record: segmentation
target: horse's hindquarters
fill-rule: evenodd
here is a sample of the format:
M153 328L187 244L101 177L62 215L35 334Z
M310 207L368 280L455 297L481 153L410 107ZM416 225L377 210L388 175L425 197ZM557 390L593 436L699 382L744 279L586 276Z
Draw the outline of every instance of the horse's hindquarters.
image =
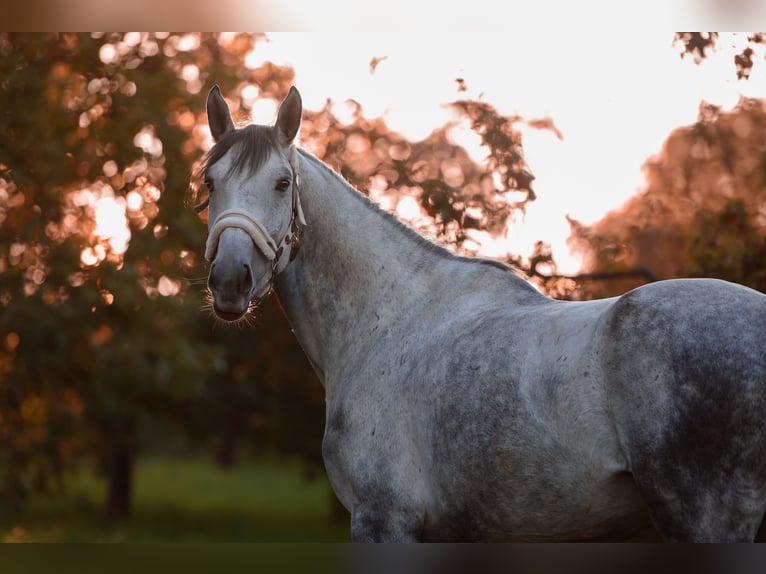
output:
M721 281L671 281L643 287L622 297L615 305L608 322L603 368L611 381L612 400L632 469L658 530L669 540L728 541L753 540L766 508L766 363L762 347L766 336L766 298L753 291Z

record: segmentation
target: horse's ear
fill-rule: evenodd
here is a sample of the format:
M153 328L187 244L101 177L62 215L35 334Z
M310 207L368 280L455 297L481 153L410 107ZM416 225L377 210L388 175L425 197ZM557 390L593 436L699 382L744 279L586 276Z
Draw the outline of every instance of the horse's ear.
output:
M293 86L280 106L276 122L276 128L282 143L288 146L296 137L300 127L302 111L302 102L301 97L297 89Z
M235 129L229 108L219 89L218 85L215 85L210 91L207 98L206 107L208 118L208 123L213 137L216 142L226 133Z

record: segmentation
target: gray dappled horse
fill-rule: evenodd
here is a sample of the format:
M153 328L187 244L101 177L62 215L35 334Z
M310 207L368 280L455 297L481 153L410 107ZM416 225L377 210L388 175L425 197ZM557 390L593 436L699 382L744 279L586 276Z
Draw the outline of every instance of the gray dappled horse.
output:
M351 516L352 539L359 541L609 539L628 537L651 524L666 541L749 541L756 535L766 508L766 296L750 289L718 280L671 280L646 285L616 298L586 302L561 302L542 295L509 268L497 262L456 256L424 239L372 204L325 164L294 145L303 107L294 87L279 108L276 125L236 128L217 86L208 95L207 111L214 144L200 172L209 191L209 232L205 255L211 264L208 284L217 316L227 321L238 321L273 288L326 393L326 426L322 450L331 485Z

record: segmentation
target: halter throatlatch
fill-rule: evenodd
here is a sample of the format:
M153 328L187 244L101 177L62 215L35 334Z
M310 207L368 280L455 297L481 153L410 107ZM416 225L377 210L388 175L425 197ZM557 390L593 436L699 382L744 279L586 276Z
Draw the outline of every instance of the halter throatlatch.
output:
M297 254L300 246L300 234L306 223L299 196L300 180L296 150L294 146L290 149L289 161L293 172L292 193L292 206L291 217L286 235L278 245L263 225L242 210L234 209L228 210L220 214L211 227L208 236L205 253L206 260L212 261L216 254L220 238L225 229L236 228L245 231L250 237L255 245L271 263L271 272L270 285L273 281L274 276L284 270Z

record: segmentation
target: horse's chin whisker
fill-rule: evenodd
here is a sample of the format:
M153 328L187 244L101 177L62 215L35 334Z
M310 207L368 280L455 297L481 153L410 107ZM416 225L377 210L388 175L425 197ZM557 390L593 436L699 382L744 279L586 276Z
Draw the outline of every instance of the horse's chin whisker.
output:
M234 324L239 327L246 328L254 327L257 322L257 316L255 312L257 308L251 304L248 309L245 315L244 315L237 321Z
M202 310L207 311L214 312L213 307L214 299L212 294L210 290L206 288L202 291L203 299Z
M206 287L208 279L207 275L202 277L190 278L188 280L190 285L197 286L201 286Z
M212 294L208 288L204 292L204 301L201 307L202 311L210 315L214 319L215 323L228 326L235 326L239 328L254 327L257 323L257 311L260 305L255 301L250 301L246 313L241 317L232 321L222 319L215 311L214 306L214 299Z

